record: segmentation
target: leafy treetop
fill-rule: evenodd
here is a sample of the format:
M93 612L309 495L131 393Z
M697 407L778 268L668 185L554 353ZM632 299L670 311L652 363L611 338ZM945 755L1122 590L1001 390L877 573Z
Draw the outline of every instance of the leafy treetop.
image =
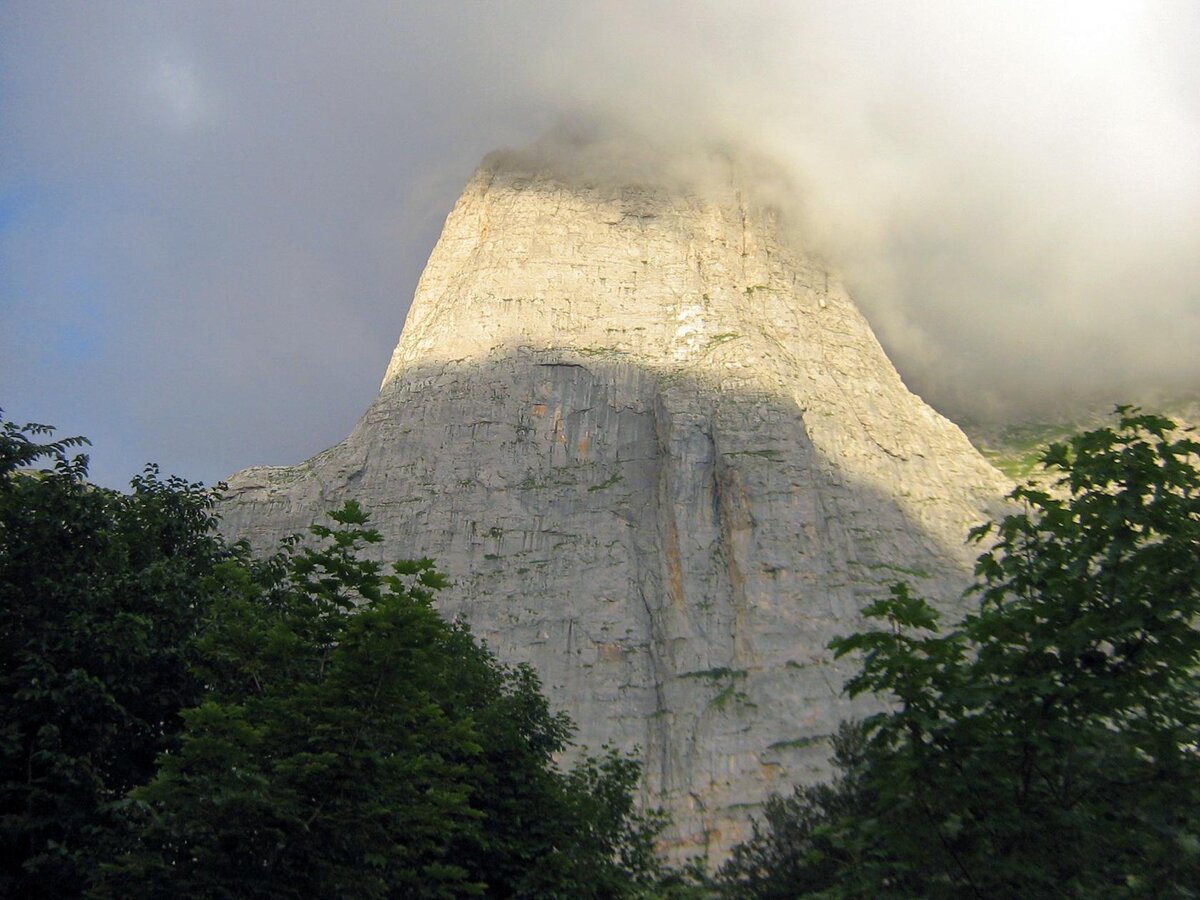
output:
M0 441L0 894L7 897L139 896L266 897L653 896L672 889L653 852L658 819L638 813L634 799L640 768L629 758L610 752L563 773L554 762L572 733L566 716L552 713L530 668L503 666L461 626L444 622L431 604L444 581L429 560L401 561L386 568L361 554L380 539L360 507L348 502L306 541L288 540L273 556L253 557L245 545L226 545L213 529L215 492L147 468L127 495L88 484L86 457L68 455L83 439L44 441L49 429L4 424ZM48 458L49 468L24 470Z
M910 897L1186 897L1200 894L1200 685L1200 471L1200 443L1170 420L1122 406L1114 424L1049 446L1042 463L1060 475L1052 491L1027 482L1010 495L1020 510L973 531L973 540L988 543L976 564L978 610L943 632L935 610L901 584L865 613L887 625L833 641L836 655L861 654L862 670L847 685L851 693L873 692L893 700L893 707L852 728L841 744L841 779L829 788L800 790L790 801L775 800L768 823L736 854L723 879L735 896Z

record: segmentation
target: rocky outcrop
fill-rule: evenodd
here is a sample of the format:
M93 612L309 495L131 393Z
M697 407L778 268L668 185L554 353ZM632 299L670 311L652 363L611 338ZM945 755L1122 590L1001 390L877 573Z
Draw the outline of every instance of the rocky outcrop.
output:
M860 625L859 609L900 578L950 604L965 585L971 556L962 539L1007 486L953 425L908 392L836 276L783 238L774 212L746 201L732 181L699 192L619 182L599 183L511 156L485 160L452 212L425 271L378 397L345 442L296 467L248 469L230 479L223 527L260 545L300 529L349 496L361 500L386 538L382 557L432 556L454 581L439 602L445 615L462 618L506 660L532 662L554 704L572 714L581 745L637 748L645 762L645 800L672 812L675 855L707 852L714 861L746 833L748 818L767 793L826 774L827 736L854 710L840 689L847 674L824 649L829 640Z

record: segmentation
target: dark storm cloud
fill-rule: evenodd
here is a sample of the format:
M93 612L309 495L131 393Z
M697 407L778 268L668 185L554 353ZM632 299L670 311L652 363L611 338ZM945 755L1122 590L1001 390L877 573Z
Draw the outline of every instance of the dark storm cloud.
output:
M563 115L624 123L669 155L708 143L771 157L798 187L805 230L841 267L909 382L946 408L1012 409L1046 391L1116 391L1147 383L1197 383L1200 77L1191 61L1200 30L1191 5L1154 4L554 3L28 3L0 10L0 401L13 418L42 418L97 439L96 474L109 483L123 482L145 459L210 482L245 464L294 461L344 436L375 392L425 255L472 165L492 148L527 144Z

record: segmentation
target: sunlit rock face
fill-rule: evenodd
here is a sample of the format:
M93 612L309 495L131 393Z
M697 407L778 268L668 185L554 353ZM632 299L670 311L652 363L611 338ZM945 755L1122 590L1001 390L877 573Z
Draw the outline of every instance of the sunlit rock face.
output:
M461 617L505 660L534 665L554 705L573 717L581 746L635 748L645 762L644 800L673 814L667 846L675 858L707 852L714 863L747 834L748 820L766 795L828 774L826 737L858 709L840 691L849 666L831 661L827 642L861 625L859 610L900 578L945 604L953 604L967 580L972 554L962 542L1007 486L955 427L907 390L837 277L786 238L775 213L740 194L733 175L689 187L563 172L542 161L510 155L485 160L452 211L422 278L378 397L346 441L296 467L248 469L230 479L223 527L261 546L305 526L349 497L360 500L386 538L380 557L432 556L454 582L438 604L447 617Z

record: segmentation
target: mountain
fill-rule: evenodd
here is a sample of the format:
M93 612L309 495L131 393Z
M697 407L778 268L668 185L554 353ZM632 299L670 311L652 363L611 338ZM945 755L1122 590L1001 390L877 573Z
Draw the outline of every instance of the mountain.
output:
M907 390L835 273L798 247L782 216L745 188L738 166L721 160L692 180L590 166L588 158L530 153L493 154L476 172L449 216L424 272L377 398L345 441L296 467L253 467L230 478L223 528L260 546L297 531L350 496L362 502L385 537L380 558L431 556L454 582L438 603L444 615L462 618L505 659L534 665L553 703L574 717L580 743L596 751L605 743L639 752L645 764L644 800L673 814L669 851L677 858L706 852L714 862L746 835L748 819L766 794L826 775L827 738L843 718L870 709L840 693L850 666L830 660L826 642L861 625L859 610L899 579L951 606L968 580L973 553L962 541L1009 486L956 428Z

